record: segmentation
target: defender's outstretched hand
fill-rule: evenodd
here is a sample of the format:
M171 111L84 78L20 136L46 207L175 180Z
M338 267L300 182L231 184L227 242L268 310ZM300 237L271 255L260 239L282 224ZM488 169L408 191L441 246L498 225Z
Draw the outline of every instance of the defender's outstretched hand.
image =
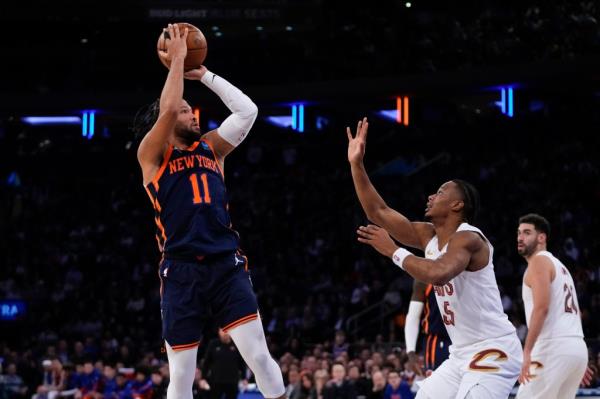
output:
M359 242L370 245L384 256L391 258L394 253L398 248L386 230L375 225L369 225L367 226L360 226L357 232Z
M365 154L366 146L366 140L368 128L368 122L366 117L357 123L356 135L354 138L349 127L347 127L347 135L349 143L348 146L348 160L351 164L354 163L358 163L362 162Z

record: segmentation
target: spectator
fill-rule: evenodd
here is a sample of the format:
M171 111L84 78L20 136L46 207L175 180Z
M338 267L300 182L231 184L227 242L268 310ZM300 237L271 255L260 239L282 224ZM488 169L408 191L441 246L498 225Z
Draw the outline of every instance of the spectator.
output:
M346 373L344 366L340 363L336 363L331 367L332 379L326 385L323 391L323 399L356 399L357 395L353 385L345 379Z
M0 393L7 399L14 399L25 398L28 389L25 385L23 380L17 373L17 366L13 363L9 363L6 369L6 374L1 376L0 377Z
M212 399L221 399L224 394L226 399L236 399L238 392L238 383L242 376L245 369L245 366L238 351L229 334L220 329L218 330L219 338L211 341L207 347L205 356L203 361L202 374L206 376L210 386L210 394Z
M396 370L391 370L388 375L388 383L385 389L384 394L384 399L413 399L413 395L411 391L410 387L407 382L402 380L399 374Z

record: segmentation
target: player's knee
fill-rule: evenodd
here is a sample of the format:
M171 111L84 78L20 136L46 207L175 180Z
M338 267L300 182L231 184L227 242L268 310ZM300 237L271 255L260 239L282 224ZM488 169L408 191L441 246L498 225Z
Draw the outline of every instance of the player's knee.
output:
M170 382L176 384L186 384L190 379L190 374L192 379L195 372L195 370L190 370L184 367L178 367L174 366L176 367L171 367L170 372Z
M263 353L257 353L253 355L253 362L256 366L257 370L253 372L257 373L256 374L260 373L263 374L267 374L269 373L269 369L270 363L272 360L270 356L270 355Z

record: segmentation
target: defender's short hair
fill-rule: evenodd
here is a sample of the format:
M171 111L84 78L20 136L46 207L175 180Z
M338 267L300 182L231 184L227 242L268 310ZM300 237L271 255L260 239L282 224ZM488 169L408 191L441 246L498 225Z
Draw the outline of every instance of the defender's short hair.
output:
M533 213L529 213L519 218L519 224L523 223L532 224L537 232L544 233L549 239L550 233L550 224L546 218L538 214Z

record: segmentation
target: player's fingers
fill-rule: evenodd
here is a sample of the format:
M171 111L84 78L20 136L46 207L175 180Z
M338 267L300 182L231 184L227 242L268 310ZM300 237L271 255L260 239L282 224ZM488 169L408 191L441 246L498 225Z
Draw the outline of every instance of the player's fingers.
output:
M182 37L181 36L180 33L179 24L173 24L174 28L174 32L175 36L173 37L178 38Z
M362 237L366 238L370 238L371 236L372 235L367 232L362 230L357 230L357 234Z
M347 135L349 141L351 141L353 137L352 138L352 134L351 131L349 127L346 127L346 131Z
M370 240L364 238L358 237L357 240L361 243L365 244L369 244L370 246Z
M187 45L187 41L186 41L189 31L188 27L185 27L183 31L182 38Z
M362 125L362 121L359 120L357 124L356 134L358 138L359 135L360 136L361 127Z

